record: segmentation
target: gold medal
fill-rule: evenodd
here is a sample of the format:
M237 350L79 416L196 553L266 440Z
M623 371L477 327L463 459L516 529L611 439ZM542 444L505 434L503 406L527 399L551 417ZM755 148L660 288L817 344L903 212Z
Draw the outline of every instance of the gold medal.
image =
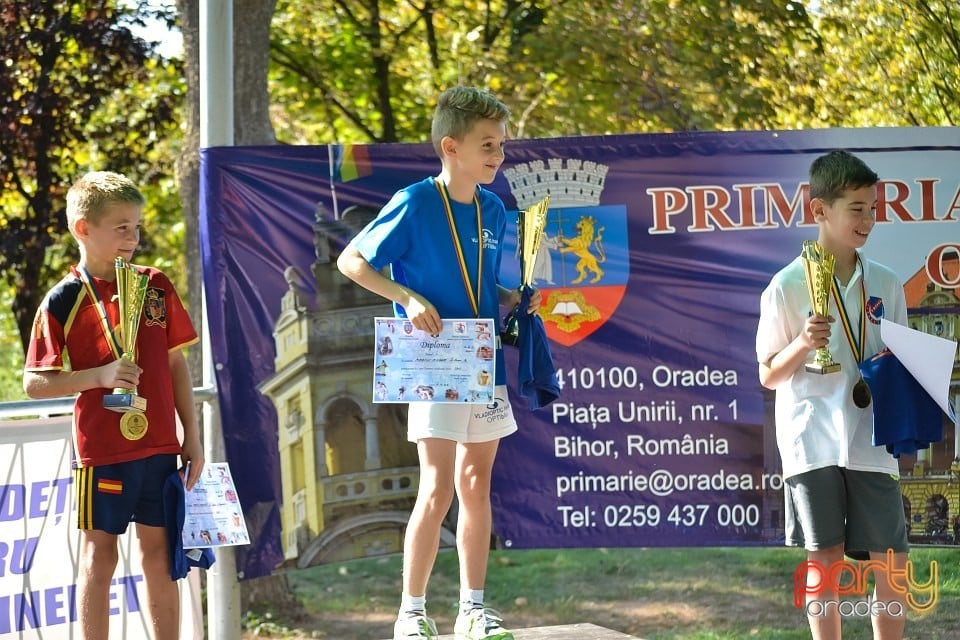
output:
M859 408L863 409L867 407L871 404L872 397L871 392L869 387L861 376L852 389L852 398L855 405Z
M120 423L120 430L122 435L127 439L133 441L141 439L146 433L148 429L148 420L144 413L136 411L131 411L123 414Z
M860 314L858 331L855 331L842 296L839 291L839 281L834 276L831 290L836 302L843 328L853 355L857 363L862 363L864 350L867 341L866 334L866 309L867 303L865 283L865 272L859 254L856 254L856 260L861 272L860 285ZM852 389L851 396L856 407L863 409L869 407L872 401L871 390L861 375Z

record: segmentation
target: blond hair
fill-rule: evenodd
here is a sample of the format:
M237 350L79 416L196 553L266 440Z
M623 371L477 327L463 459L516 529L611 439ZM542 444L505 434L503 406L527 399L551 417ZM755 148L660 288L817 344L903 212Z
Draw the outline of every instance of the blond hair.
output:
M74 232L77 221L83 219L93 223L98 222L108 205L115 203L145 204L145 199L134 183L122 174L106 171L96 171L85 174L71 186L66 196L67 208L67 220L70 231Z
M431 137L434 148L439 156L443 158L440 144L443 138L450 137L461 141L478 120L488 119L502 123L506 122L510 114L509 108L489 92L478 88L462 86L455 86L448 89L441 94L432 120Z

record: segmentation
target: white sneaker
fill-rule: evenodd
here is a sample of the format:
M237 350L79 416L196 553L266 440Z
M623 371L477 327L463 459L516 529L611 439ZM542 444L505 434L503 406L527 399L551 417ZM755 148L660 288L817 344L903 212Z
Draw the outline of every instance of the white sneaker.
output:
M422 612L403 613L397 620L394 627L394 640L408 640L413 639L436 640L438 636L437 628L433 620Z
M488 608L473 608L465 612L461 611L456 620L454 630L455 640L514 640L514 635L501 626L502 618L498 611Z

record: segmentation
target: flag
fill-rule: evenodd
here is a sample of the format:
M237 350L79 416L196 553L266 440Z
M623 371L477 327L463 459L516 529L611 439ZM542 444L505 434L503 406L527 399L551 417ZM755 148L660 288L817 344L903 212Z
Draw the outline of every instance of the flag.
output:
M334 179L343 182L350 181L373 174L370 160L368 147L366 145L338 144L333 146L334 168Z

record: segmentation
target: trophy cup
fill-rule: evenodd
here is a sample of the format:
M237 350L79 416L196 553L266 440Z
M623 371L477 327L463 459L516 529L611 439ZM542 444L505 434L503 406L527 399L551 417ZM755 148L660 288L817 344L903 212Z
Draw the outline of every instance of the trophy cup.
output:
M548 194L542 200L526 210L518 211L518 223L517 242L521 274L521 280L519 289L521 293L533 284L533 272L543 233L546 226L546 219L550 199ZM516 306L504 319L504 328L501 334L501 343L512 346L517 346L519 339L519 328L517 318L520 309Z
M140 273L124 259L117 257L115 261L118 306L119 308L118 343L121 349L121 358L134 361L137 337L147 288L148 276ZM146 434L148 423L145 413L147 399L139 395L136 389L114 388L112 393L104 395L103 407L124 414L120 421L120 429L123 436L129 440L138 440Z
M803 242L801 255L805 272L807 288L812 309L815 314L824 317L829 316L829 303L835 264L835 256L823 249L816 241L808 240ZM839 363L835 362L827 347L817 348L813 363L806 364L805 368L808 372L820 374L827 374L839 371L841 367Z

